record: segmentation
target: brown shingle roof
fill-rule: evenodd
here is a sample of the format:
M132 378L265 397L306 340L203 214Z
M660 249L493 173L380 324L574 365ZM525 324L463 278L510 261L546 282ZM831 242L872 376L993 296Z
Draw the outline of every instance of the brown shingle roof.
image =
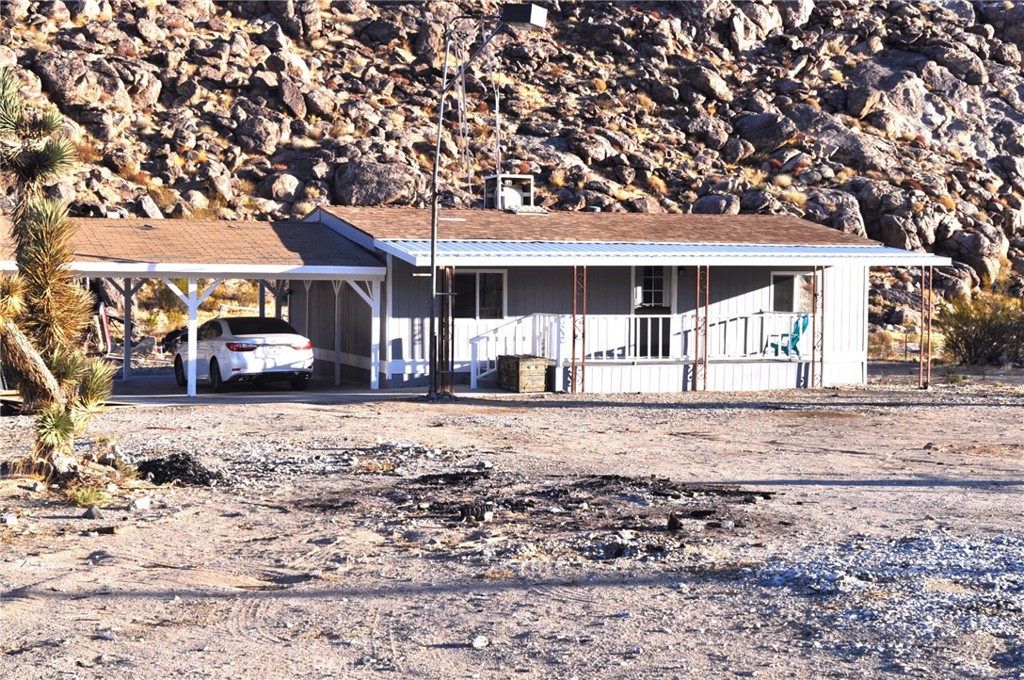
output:
M381 263L368 253L330 229L317 223L299 222L251 222L216 220L167 220L76 218L77 232L74 238L75 260L79 262L204 264L306 266L341 266L380 267ZM5 225L0 242L0 256L7 260L13 259L13 245L9 237L9 231Z
M782 215L699 215L569 212L554 212L544 215L516 215L496 210L442 210L438 230L440 240L574 241L585 242L628 242L777 245L877 245L872 241L822 226L797 217ZM323 209L376 239L430 239L430 214L429 209L331 206Z

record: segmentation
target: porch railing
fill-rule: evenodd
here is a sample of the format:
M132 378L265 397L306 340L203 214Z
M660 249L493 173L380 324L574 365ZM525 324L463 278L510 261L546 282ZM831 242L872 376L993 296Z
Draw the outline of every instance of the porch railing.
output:
M586 323L586 343L577 356L589 362L624 361L692 361L695 347L695 318L693 313L677 315L588 315ZM517 319L470 339L471 388L475 388L480 380L496 372L499 355L530 354L553 360L557 366L564 366L573 355L572 315L534 314ZM792 357L788 351L789 338L802 314L796 313L758 313L745 316L709 319L706 351L709 359L734 359L762 357L766 360L797 358L809 341L808 337L801 338Z

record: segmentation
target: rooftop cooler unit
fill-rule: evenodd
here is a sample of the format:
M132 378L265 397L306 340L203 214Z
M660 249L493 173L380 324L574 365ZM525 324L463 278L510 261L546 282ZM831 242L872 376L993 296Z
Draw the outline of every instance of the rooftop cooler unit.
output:
M484 207L488 209L497 209L512 212L537 212L543 210L534 205L533 175L511 174L488 175L484 179Z

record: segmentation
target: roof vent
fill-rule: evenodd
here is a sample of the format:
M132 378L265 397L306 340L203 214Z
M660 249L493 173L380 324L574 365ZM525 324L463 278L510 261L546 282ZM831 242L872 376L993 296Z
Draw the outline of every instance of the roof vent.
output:
M514 212L530 212L534 205L533 175L516 174L497 174L484 177L484 207L488 209L496 209Z

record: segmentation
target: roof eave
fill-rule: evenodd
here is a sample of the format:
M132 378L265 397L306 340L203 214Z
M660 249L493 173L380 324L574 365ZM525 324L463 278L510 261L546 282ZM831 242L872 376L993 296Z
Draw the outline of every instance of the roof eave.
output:
M82 275L99 278L187 278L191 277L210 278L258 278L309 280L334 280L346 278L365 280L384 280L386 276L386 266L344 266L269 265L235 264L149 263L127 262L121 263L99 262L71 262L72 270ZM0 263L0 271L17 271L16 262L8 260Z

